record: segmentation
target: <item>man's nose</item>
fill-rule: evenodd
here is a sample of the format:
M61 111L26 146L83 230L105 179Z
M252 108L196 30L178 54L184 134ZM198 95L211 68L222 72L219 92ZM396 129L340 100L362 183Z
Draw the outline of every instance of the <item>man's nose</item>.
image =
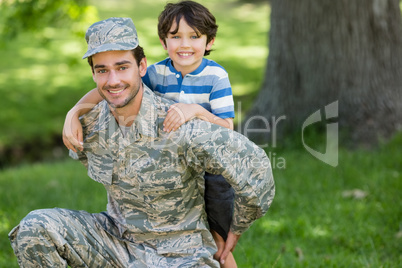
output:
M109 86L114 86L120 84L120 79L118 75L115 71L110 71L109 73L108 82Z

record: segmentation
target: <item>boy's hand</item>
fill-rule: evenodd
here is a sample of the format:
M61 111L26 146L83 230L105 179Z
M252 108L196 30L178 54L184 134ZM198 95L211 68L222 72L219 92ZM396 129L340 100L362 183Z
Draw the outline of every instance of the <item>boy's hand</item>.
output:
M81 123L78 118L78 113L74 113L69 112L66 117L63 129L63 137L62 135L64 145L69 149L77 153L76 149L77 149L81 151L83 150L83 134L82 127Z
M177 103L170 106L166 117L163 124L164 126L164 131L169 132L177 130L181 125L190 120L196 116L196 113L197 107L201 107L197 104L191 104Z

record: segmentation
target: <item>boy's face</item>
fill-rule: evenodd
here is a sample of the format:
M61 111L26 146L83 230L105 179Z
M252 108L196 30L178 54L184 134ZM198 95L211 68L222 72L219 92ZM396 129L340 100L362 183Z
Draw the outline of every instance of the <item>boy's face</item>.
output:
M142 83L141 77L145 75L146 71L146 62L145 58L140 62L140 66L138 66L133 54L132 51L108 51L96 54L92 56L94 73L93 71L93 78L97 85L98 91L103 98L114 108L122 108L130 104L137 95Z
M186 21L182 18L179 23L178 33L172 34L172 33L177 27L176 22L173 23L167 36L166 40L160 40L164 48L168 53L173 62L174 66L176 70L181 72L183 76L196 70L201 63L205 52L205 50L210 50L214 42L214 39L207 44L207 35L200 35L192 28L188 25Z

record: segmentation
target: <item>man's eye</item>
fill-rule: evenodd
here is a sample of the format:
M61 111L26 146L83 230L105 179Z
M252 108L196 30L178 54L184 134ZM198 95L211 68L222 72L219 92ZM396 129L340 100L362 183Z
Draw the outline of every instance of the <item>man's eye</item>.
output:
M129 69L127 67L123 66L119 68L121 69L119 70L124 70Z
M179 36L173 36L170 38L175 39L179 39Z
M107 71L105 69L102 69L98 70L98 73L103 74L101 73L106 73Z
M196 39L200 38L196 35L194 35L190 37L192 38L190 39Z

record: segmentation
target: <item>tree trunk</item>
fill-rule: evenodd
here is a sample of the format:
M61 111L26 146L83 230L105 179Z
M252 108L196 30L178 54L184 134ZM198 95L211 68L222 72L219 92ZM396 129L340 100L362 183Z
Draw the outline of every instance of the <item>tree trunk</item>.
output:
M303 0L299 1L285 0L272 0L271 5L271 23L268 61L265 76L265 81L254 105L247 117L242 123L242 133L254 140L271 140L273 134L280 136L302 130L307 118L318 110L333 107L332 115L326 117L337 117L340 132L345 132L347 140L355 143L374 144L380 139L387 139L402 127L402 30L399 0L362 0L358 1L342 0ZM270 129L266 130L268 121Z

